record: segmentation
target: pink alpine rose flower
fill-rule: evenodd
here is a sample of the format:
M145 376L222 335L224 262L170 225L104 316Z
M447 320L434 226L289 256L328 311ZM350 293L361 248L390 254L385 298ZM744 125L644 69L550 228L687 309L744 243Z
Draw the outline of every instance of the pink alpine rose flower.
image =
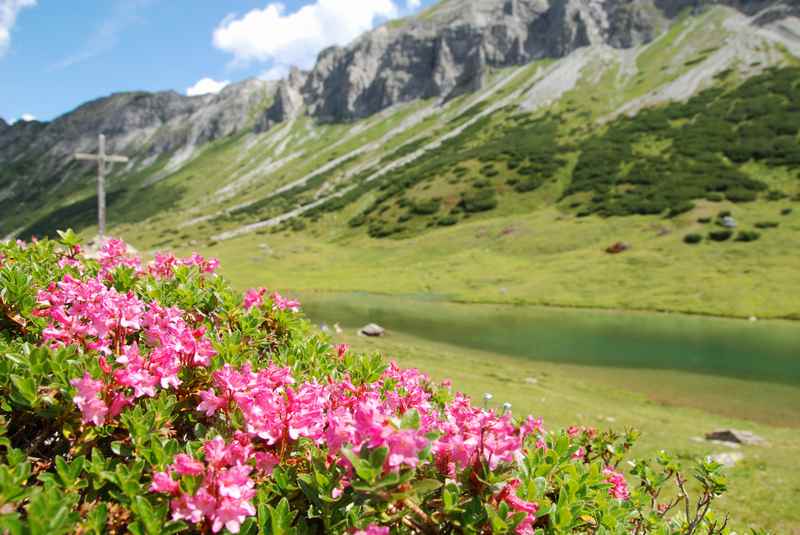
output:
M149 489L152 492L164 493L168 494L177 495L180 487L179 482L173 479L169 472L154 472L152 483Z
M243 306L248 311L255 307L260 307L263 303L263 297L266 293L267 289L262 287L257 289L251 289L246 292L244 297Z
M73 401L82 412L82 418L84 423L92 423L99 426L103 424L108 413L108 406L97 396L104 390L104 383L98 380L94 380L88 372L85 373L82 379L74 379L69 382L78 391L77 395L73 397Z
M187 475L194 476L203 474L205 469L204 465L200 462L185 454L178 454L175 458L173 465L173 469L178 473L182 475Z
M623 475L610 467L606 467L603 471L606 480L611 486L608 493L616 499L624 501L630 499L630 492L626 481Z

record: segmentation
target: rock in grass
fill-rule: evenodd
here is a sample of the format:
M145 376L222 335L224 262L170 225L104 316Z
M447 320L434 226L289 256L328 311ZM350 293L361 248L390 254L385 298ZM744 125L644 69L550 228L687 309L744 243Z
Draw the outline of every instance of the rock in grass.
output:
M623 242L617 242L610 246L606 249L606 253L611 254L619 254L627 251L631 248L630 244Z
M726 467L730 468L734 466L739 462L744 459L744 454L737 452L727 452L723 453L717 454L709 456L712 460Z
M380 337L385 335L385 329L378 325L373 323L363 326L359 331L359 335L373 337Z
M705 435L706 440L715 441L728 442L747 445L762 445L766 442L763 438L751 432L732 429L723 429L714 431Z

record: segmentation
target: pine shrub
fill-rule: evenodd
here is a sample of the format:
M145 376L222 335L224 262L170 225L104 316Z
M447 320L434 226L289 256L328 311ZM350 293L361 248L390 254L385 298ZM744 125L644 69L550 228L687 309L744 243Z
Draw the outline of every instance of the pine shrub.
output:
M684 236L684 242L687 244L697 244L701 243L703 239L702 235L694 233L691 233Z
M708 237L710 240L720 242L727 241L732 237L733 233L731 230L720 230L714 231L709 232Z

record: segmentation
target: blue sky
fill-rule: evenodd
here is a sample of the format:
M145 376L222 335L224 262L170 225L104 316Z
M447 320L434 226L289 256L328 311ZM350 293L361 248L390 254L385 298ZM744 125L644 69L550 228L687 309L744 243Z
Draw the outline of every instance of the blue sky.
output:
M219 90L224 83L252 77L276 78L281 76L291 64L309 68L319 49L336 43L343 44L383 20L409 14L432 4L435 0L284 0L280 2L265 0L0 0L0 116L9 122L22 118L50 120L89 100L119 91L172 89L184 93L193 86L195 94Z

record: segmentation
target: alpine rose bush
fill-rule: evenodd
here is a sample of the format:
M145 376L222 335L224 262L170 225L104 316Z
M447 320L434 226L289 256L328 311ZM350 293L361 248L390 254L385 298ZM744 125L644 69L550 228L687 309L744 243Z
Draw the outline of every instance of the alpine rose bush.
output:
M638 436L632 429L622 434L586 428L547 430L539 417L514 417L508 405L496 410L476 405L447 382L438 384L417 370L403 369L376 356L360 355L314 331L300 313L302 304L261 287L238 295L216 272L219 262L196 255L184 259L160 252L148 263L130 254L122 240L108 239L94 259L85 257L74 234L66 231L59 240L0 244L0 533L268 533L273 534L534 533L728 533L727 520L713 511L713 500L726 490L719 464L701 461L694 469L695 481L690 486L679 465L664 452L653 461L625 459Z

